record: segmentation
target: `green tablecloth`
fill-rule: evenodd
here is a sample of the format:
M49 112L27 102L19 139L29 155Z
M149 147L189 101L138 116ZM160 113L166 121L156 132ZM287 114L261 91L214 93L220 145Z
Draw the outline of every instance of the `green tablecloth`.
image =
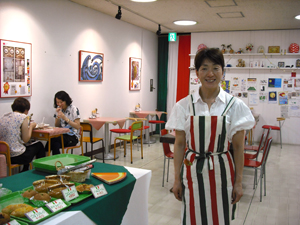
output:
M126 170L123 166L119 166L107 164L99 163L94 163L94 167L91 172L127 172L127 178L121 182L116 184L110 185L104 184L108 194L100 197L96 199L92 196L66 209L68 211L82 211L92 220L98 225L105 225L112 224L114 225L121 224L122 220L127 208L131 194L135 184L136 180L133 175ZM9 189L13 191L18 191L30 186L31 186L33 181L37 180L42 179L49 174L34 170L30 170L32 171L28 171L8 177L0 179L0 183L2 183L4 187ZM103 183L103 182L95 178L91 177L92 178L83 182L86 183L96 185Z

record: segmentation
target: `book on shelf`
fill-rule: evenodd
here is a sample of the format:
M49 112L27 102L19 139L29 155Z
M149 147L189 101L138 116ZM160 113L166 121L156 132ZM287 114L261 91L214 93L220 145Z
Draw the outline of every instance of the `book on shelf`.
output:
M108 184L114 184L119 182L125 179L127 175L126 172L101 172L99 173L92 173L92 176Z

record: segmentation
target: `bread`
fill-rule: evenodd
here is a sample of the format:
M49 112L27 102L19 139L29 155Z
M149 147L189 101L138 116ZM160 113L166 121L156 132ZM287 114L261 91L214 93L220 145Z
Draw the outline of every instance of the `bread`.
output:
M51 197L55 198L59 198L62 199L63 197L62 190L66 189L67 188L76 185L73 183L66 183L62 184L59 184L53 185L49 187L48 188L48 193Z
M29 205L26 205L28 206L18 208L11 213L11 216L21 217L25 217L25 213L27 213L35 209L35 208Z
M45 179L47 180L51 179L49 180L57 180L64 183L65 182L70 180L71 176L65 175L48 175L50 176L46 176Z
M52 180L48 179L46 180L40 180L33 182L33 185L36 191L40 193L47 193L48 189L47 189L48 187L53 185L56 184L61 183L57 180Z
M89 184L81 184L77 186L76 185L76 190L79 192L90 191L90 188L94 186L95 185Z
M9 205L2 209L2 213L5 213L10 215L12 212L18 208L29 206L26 204L12 204L10 205Z
M29 199L36 194L37 194L37 191L30 189L28 190L27 190L21 195L25 198L28 198Z
M41 200L49 202L51 198L49 195L50 194L44 193L38 193L34 195L34 199L37 200Z
M2 225L8 223L10 220L10 215L5 213L0 213L0 225Z

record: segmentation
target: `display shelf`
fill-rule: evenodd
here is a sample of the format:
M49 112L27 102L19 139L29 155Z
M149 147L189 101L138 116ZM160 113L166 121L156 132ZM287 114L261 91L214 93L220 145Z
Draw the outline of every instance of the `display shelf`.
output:
M284 70L282 71L287 70L291 71L294 70L300 70L300 68L276 68L260 67L225 67L225 69L234 70ZM195 67L189 67L190 71L195 70Z
M282 57L287 56L296 56L300 57L300 53L288 53L284 54L278 53L243 53L239 54L224 54L223 53L224 57L229 56L284 56ZM189 54L190 57L195 57L195 54Z

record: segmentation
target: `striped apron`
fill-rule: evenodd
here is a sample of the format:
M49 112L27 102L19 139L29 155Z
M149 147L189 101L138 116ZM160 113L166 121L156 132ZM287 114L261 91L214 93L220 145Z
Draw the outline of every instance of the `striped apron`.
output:
M184 162L182 165L181 175L183 186L182 224L223 225L230 224L230 220L234 219L235 205L231 205L232 190L234 182L235 172L233 160L231 155L228 150L229 144L226 131L226 114L236 99L232 97L221 116L195 116L195 111L192 96L190 97L190 110L191 114L190 121L190 136L188 140L189 149L185 152Z

